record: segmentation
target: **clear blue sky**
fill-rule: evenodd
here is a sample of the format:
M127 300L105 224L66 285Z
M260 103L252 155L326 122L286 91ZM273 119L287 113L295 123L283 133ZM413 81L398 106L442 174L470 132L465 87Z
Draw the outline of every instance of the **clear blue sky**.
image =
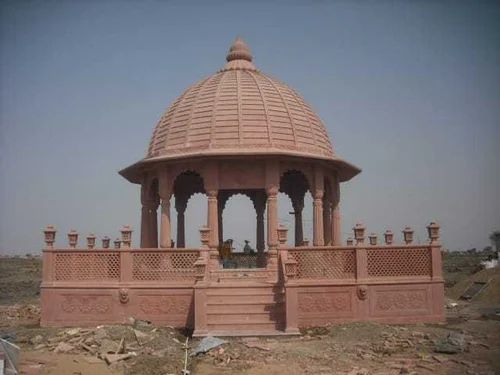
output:
M425 240L425 225L432 219L441 223L444 245L450 249L481 248L489 244L488 233L500 227L500 2L466 1L301 1L204 2L146 1L1 1L0 12L0 252L36 252L42 245L41 229L48 223L58 226L61 246L69 229L116 237L120 225L129 224L139 230L139 189L119 176L116 171L144 157L151 133L160 115L185 88L222 67L227 50L234 37L240 34L252 49L256 65L264 72L277 77L301 93L324 121L338 154L364 169L360 175L342 187L343 232L348 235L353 224L361 219L370 231L381 232L388 227L399 233L406 224L414 227L419 241ZM227 237L254 240L254 212L246 199L237 197L228 203L225 224ZM192 246L198 243L197 227L203 223L205 203L199 196L189 203L187 241ZM280 220L288 222L288 203L280 198ZM306 213L306 234L310 236L310 208Z

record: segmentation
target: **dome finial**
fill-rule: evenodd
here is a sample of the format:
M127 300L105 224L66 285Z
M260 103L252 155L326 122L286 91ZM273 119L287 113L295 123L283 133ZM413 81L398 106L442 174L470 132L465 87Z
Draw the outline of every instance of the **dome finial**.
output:
M252 60L252 55L248 46L241 37L237 37L231 46L227 55L226 60L229 62L235 60L245 60L251 62Z

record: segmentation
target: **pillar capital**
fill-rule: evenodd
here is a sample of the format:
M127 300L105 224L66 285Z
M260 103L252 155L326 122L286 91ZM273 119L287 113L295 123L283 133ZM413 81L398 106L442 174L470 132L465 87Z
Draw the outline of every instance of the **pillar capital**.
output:
M150 209L155 209L159 207L160 201L159 199L149 199L141 201L143 209L145 208Z
M266 192L268 199L271 198L276 198L278 194L279 190L279 187L275 185L271 185L271 186L266 187Z
M314 189L314 193L313 194L314 201L318 200L322 200L324 196L324 190L322 189L316 188L318 189Z
M217 199L218 195L218 190L216 189L209 189L211 190L206 190L206 193L209 199Z

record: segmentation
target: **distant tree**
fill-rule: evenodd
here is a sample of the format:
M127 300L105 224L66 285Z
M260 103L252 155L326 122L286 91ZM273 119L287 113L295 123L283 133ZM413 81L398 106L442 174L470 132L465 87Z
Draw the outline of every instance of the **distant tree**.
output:
M497 252L500 251L500 231L498 230L491 233L489 238L493 245L496 249Z

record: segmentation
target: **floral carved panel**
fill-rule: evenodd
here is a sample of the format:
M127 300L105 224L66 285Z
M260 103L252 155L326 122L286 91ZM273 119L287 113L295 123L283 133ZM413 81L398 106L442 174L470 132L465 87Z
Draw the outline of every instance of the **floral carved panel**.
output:
M351 303L351 294L348 292L318 292L314 293L300 293L298 300L299 313L305 314L310 313L342 313L351 312L352 308Z
M168 296L162 295L139 296L139 308L142 313L150 315L161 315L165 314L182 315L188 315L193 299L192 295L172 295Z
M68 314L81 314L85 315L104 314L111 312L111 297L102 295L64 295L60 304L60 307L62 311Z
M375 294L375 300L373 308L375 312L383 314L386 313L400 313L420 311L427 311L429 303L428 298L428 293L426 289L415 289L411 290L387 290L377 291Z

